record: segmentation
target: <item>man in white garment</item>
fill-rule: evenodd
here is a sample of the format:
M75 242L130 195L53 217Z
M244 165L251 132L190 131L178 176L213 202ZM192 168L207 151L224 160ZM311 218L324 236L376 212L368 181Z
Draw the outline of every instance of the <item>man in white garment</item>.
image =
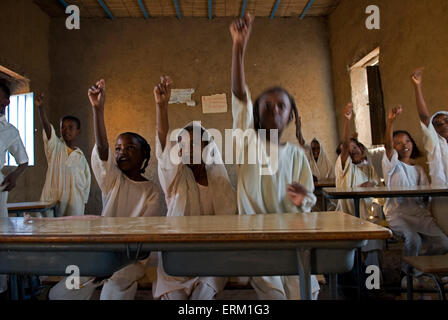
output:
M428 110L423 94L422 84L423 80L423 68L418 68L412 72L411 79L415 90L417 110L420 120L423 133L424 148L427 154L429 166L429 171L431 179L431 186L448 187L448 112L444 111L440 111L431 116ZM448 197L436 197L432 199L432 213L437 223L447 236L448 234Z
M35 100L43 128L43 137L45 152L48 164L45 183L42 192L40 201L59 201L58 216L76 216L84 214L90 191L91 177L90 169L87 161L83 153L80 148L76 147L77 138L81 132L81 124L80 120L72 116L66 116L61 119L60 126L61 138L57 137L55 129L48 120L43 101L44 96L41 94L37 94Z
M28 157L24 146L17 129L12 125L7 122L5 115L6 108L10 103L10 88L2 81L0 81L0 217L8 217L7 202L8 192L14 189L18 177L24 172L28 165ZM4 176L2 172L5 162L5 158L8 151L15 159L18 166L15 170ZM6 291L7 287L7 275L0 275L0 293Z

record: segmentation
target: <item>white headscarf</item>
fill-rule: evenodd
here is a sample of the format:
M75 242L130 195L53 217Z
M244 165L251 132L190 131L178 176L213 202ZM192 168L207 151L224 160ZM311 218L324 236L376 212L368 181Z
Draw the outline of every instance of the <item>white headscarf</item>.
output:
M236 214L237 209L236 194L231 184L219 150L209 131L202 127L200 122L194 121L188 124L182 129L168 135L165 150L161 153L161 147L157 138L157 152L159 163L159 179L165 193L168 209L167 216L191 216L200 214L200 200L198 187L192 171L186 164L174 164L169 155L178 153L179 147L177 140L183 133L187 127L197 127L205 132L202 141L208 140L208 144L202 152L206 155L204 163L207 174L208 186L213 196L213 206L215 215Z
M311 170L313 175L319 180L331 179L335 177L333 164L329 161L322 144L314 137L310 144L308 152L308 158ZM319 155L317 161L314 158L311 145L313 141L319 144L320 148Z

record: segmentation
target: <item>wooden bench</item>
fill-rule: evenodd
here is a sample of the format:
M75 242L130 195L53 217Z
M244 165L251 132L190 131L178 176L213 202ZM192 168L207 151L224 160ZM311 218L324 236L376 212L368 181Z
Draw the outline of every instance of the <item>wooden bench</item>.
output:
M446 300L445 292L443 283L440 276L444 274L448 274L448 254L444 255L430 256L412 256L404 257L403 260L408 264L407 281L407 292L408 300L413 300L413 282L412 267L422 272L433 279L437 287L440 300Z

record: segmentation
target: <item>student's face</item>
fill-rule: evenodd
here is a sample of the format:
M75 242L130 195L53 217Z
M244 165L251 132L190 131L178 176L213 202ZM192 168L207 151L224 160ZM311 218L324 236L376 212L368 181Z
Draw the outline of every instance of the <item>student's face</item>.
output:
M79 135L81 131L78 127L76 122L72 120L66 120L68 119L61 121L60 127L61 135L65 142L70 142L74 141L77 136L79 136Z
M196 165L194 163L194 154L196 143L195 145L193 134L193 129L188 128L179 137L178 141L181 143L182 147L180 151L181 158L183 154L182 151L183 150L188 147L189 164L186 164L190 166ZM202 141L202 133L201 135L201 145L200 154L201 164L204 164L202 157L202 155L204 148L208 145L207 141ZM188 146L183 142L188 141Z
M432 122L435 129L438 134L444 138L448 140L448 115L444 114L438 114L433 120Z
M278 129L280 134L287 126L291 119L291 103L288 96L284 92L278 91L266 93L262 96L259 101L259 115L260 123L261 127L267 130L272 129Z
M4 93L2 89L0 89L0 115L3 115L5 112L6 107L10 104L10 102L9 98L6 98L6 94Z
M349 149L349 153L353 163L356 164L358 164L362 162L366 157L363 151L354 141L350 141Z
M413 146L412 142L407 134L402 133L395 135L393 139L394 147L394 148L397 152L399 157L399 159L405 159L410 158L413 150Z
M320 144L318 142L314 141L312 141L311 146L312 151L314 159L317 161L320 153Z
M125 173L136 170L140 170L144 161L144 155L142 151L141 146L137 139L130 135L119 135L116 141L115 148L115 159L118 166L121 171Z

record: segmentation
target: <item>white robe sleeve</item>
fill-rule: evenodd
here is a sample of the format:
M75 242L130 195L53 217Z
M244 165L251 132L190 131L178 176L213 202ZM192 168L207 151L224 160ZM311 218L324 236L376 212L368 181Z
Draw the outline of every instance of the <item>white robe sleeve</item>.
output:
M56 132L52 124L51 127L51 135L50 139L48 139L45 131L43 128L43 135L44 149L47 159L48 162L50 162L52 155L55 151L58 145L63 143L57 136Z
M8 150L15 159L17 164L20 165L28 162L28 156L25 148L18 132L17 130L17 137L9 147Z
M386 153L384 153L382 161L382 169L386 186L390 186L390 180L399 163L397 150L393 149L393 154L390 160L388 158Z
M232 93L232 105L233 125L233 129L243 129L241 130L250 129L254 128L253 120L254 122L253 115L253 107L250 92L246 85L246 102L239 99Z
M91 161L92 169L99 186L103 194L108 194L112 189L114 185L122 173L120 169L116 166L112 152L109 148L108 161L102 161L99 156L96 143L92 152Z
M352 164L351 159L348 155L343 169L342 164L341 156L340 155L337 159L335 166L335 172L336 186L339 187L348 187L347 182L352 178L348 177L350 176L350 168Z
M84 185L82 189L82 193L81 193L84 204L87 204L90 192L91 182L91 175L89 166L87 161L83 156L83 160L84 166L83 164L84 170L83 174L84 178L83 180L84 184Z
M158 171L159 179L163 192L167 194L168 189L173 182L178 172L180 164L173 163L173 159L170 156L172 152L176 152L176 148L173 148L173 144L170 140L170 133L168 133L166 139L165 149L162 150L161 142L157 134L156 137L156 155L158 162Z
M315 204L317 199L313 192L314 192L314 182L312 177L312 173L308 162L306 157L303 152L299 152L299 163L301 163L301 167L299 172L300 172L298 181L301 185L305 187L308 192L307 196L304 199L300 208L304 212L310 212L312 208Z
M429 155L433 154L435 150L438 145L438 135L434 128L432 123L430 122L428 126L427 127L424 123L420 122L422 128L423 134L424 149Z

